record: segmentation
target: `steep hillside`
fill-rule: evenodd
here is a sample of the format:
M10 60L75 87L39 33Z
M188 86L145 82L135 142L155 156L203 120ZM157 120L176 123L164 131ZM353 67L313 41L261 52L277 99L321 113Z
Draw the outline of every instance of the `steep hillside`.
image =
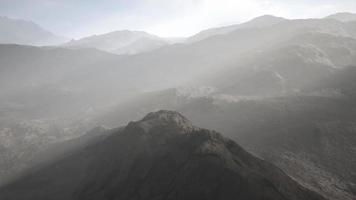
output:
M56 199L156 199L199 199L224 200L230 199L273 200L284 199L299 200L323 200L321 196L304 188L291 179L276 167L254 157L245 151L233 141L223 137L219 133L195 127L184 117L178 113L170 111L161 111L149 114L139 121L129 123L124 129L116 131L105 139L85 146L31 174L30 174L0 190L0 198L9 200Z

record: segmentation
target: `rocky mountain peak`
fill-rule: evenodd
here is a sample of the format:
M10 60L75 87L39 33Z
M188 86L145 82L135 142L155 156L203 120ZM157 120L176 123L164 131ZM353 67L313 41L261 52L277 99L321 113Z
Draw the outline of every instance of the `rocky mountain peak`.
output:
M189 120L179 113L175 111L161 110L156 112L152 112L146 115L142 120L135 122L130 122L126 128L126 129L139 128L145 132L146 133L153 132L158 129L163 130L161 129L168 130L174 130L174 132L183 133L188 133L196 129Z
M190 121L187 119L182 115L178 112L176 111L164 110L160 110L160 111L148 113L142 120L142 121L157 120L161 120L169 122L174 122L178 123L182 122L185 123Z

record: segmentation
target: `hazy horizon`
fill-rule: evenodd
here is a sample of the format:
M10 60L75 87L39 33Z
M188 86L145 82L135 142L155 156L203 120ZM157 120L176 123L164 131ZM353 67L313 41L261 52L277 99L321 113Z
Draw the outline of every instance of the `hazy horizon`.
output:
M76 39L93 35L106 33L119 30L133 30L144 31L162 37L187 37L195 34L205 29L216 27L242 23L257 17L264 15L272 15L289 19L316 18L321 18L339 12L356 12L356 2L349 0L335 1L331 0L323 1L318 0L297 2L274 0L269 1L261 0L246 1L240 0L236 1L232 0L216 1L218 0L196 0L192 1L174 0L165 1L159 0L137 0L133 1L117 0L111 0L98 2L92 1L77 1L41 0L33 1L34 0L17 1L1 0L0 3L0 16L31 21L52 32L63 36Z

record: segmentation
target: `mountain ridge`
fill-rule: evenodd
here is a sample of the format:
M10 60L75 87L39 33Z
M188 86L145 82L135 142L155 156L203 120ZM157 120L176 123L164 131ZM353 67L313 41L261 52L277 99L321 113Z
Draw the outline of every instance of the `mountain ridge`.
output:
M337 13L327 16L326 18L338 20L343 22L347 22L356 21L356 15L355 13L347 12L339 12L341 13Z
M272 15L263 15L258 17L257 17L250 20L246 22L238 24L220 27L211 28L209 29L203 30L196 34L188 38L186 42L190 43L191 42L197 42L201 40L203 40L216 35L221 35L230 33L238 29L251 28L260 28L273 25L287 20L287 19L281 17L277 17Z
M73 40L69 42L62 45L63 47L72 48L96 48L100 50L106 51L117 54L126 54L131 55L153 50L159 48L163 46L168 45L168 42L163 39L156 36L143 31L121 30L118 31L114 31L103 34L89 36L77 40ZM137 42L141 42L138 45Z

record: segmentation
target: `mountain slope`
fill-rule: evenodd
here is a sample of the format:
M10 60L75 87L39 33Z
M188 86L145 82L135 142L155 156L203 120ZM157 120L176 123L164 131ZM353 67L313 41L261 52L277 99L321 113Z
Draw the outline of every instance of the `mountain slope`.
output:
M175 112L169 111L160 111L155 113L151 113L139 121L129 123L122 131L118 131L105 139L85 147L80 150L37 171L0 190L0 198L8 200L57 199L128 199L173 199L197 200L202 199L226 200L230 199L273 200L284 199L299 200L323 200L320 196L303 188L277 168L252 156L232 141L215 132L194 127L186 118Z
M106 51L118 54L135 54L148 51L159 48L163 46L168 44L166 41L156 36L140 31L134 31L124 30L122 31L117 31L99 35L92 36L84 38L77 40L73 40L63 45L64 47L77 48L96 48L100 50Z
M242 96L222 93L217 88L204 88L172 89L159 92L153 92L131 100L126 103L113 108L98 119L100 123L110 126L124 123L131 119L136 119L145 112L158 109L170 109L177 110L190 118L193 122L202 127L217 130L227 136L236 140L245 148L256 155L278 166L300 183L309 188L322 194L330 200L354 200L356 196L356 159L354 158L356 146L356 106L355 102L356 94L356 68L352 66L336 70L323 79L315 82L314 86L302 91L273 96Z
M196 124L216 130L237 141L245 148L256 155L278 166L300 183L309 188L323 194L331 200L355 200L355 176L356 162L354 158L356 143L355 132L356 113L354 100L340 99L327 94L320 93L321 96L305 96L299 95L288 97L280 97L261 99L255 99L247 97L236 98L225 96L226 100L217 97L190 97L176 96L175 91L167 91L159 94L152 95L146 99L142 98L137 102L131 101L131 103L116 110L116 116L106 116L105 121L119 123L126 120L124 115L136 118L139 113L158 108L176 109L188 116Z
M195 35L187 39L187 42L195 42L206 39L213 36L218 35L226 34L234 31L238 29L251 28L261 28L271 26L286 20L286 19L269 15L265 15L253 19L247 22L241 24L222 27L209 29L202 31Z
M0 45L0 83L1 93L0 97L1 101L0 106L5 109L12 111L11 107L3 107L9 103L17 108L13 110L28 112L16 117L25 117L23 116L40 117L36 114L43 113L47 117L52 114L58 116L62 114L69 116L74 113L78 114L78 109L84 111L91 107L95 107L94 104L102 102L99 98L108 98L108 85L118 87L122 87L113 78L109 80L107 74L113 71L116 78L121 74L125 76L124 72L129 71L122 67L118 67L117 64L123 57L94 49L77 49L51 48L43 48L30 46L10 45ZM114 96L120 95L121 89L117 89ZM124 90L127 92L134 92L134 89L130 90ZM73 105L73 107L68 109L68 105ZM102 94L95 95L96 91ZM124 77L119 79L124 82Z
M37 45L54 45L62 43L68 41L66 38L57 36L45 30L39 26L34 23L30 21L12 19L5 17L0 17L0 43L5 44L14 44Z
M326 18L339 20L340 21L345 22L356 21L356 14L352 13L345 12L343 13L337 13L326 17Z
M308 88L315 87L320 81L324 81L338 71L342 71L344 67L351 65L356 61L356 40L348 37L343 37L320 33L309 33L299 35L279 47L257 52L250 57L246 55L245 60L240 60L240 62L236 62L235 66L219 72L211 76L204 77L203 84L213 86L217 88L222 92L237 95L270 95L295 91L308 90ZM223 79L217 77L224 77Z

